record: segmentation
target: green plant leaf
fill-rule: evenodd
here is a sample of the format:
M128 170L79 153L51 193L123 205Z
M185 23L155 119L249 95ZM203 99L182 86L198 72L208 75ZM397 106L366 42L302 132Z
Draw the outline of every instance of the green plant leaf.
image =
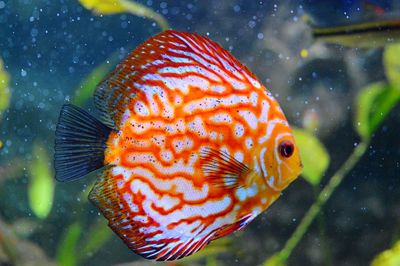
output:
M264 262L263 266L286 266L286 260L282 257L280 253L275 253L268 259Z
M303 164L303 170L302 175L304 179L314 186L319 184L324 173L329 165L330 161L330 157L326 149L322 143L318 140L316 136L302 129L293 128L293 133L298 147L300 152L300 156Z
M62 266L73 266L78 265L78 256L76 256L78 242L82 229L81 225L78 223L74 223L69 226L57 248L56 256L58 263Z
M206 258L206 262L205 266L217 266L219 265L218 261L215 256L209 256Z
M53 174L50 168L49 163L51 161L47 153L44 145L37 142L33 144L32 154L33 158L28 168L29 173L28 196L29 200L29 204L34 214L38 217L42 219L46 218L50 211L53 203L54 187Z
M79 0L79 1L86 9L93 10L94 13L106 15L107 14L112 14L126 12L126 10L119 0Z
M400 52L400 44L398 43L394 43L396 44L391 44L386 46L384 52L383 60L385 68L386 76L392 86L397 89L400 90L400 62L399 58Z
M100 81L108 74L116 62L118 58L117 54L113 54L108 60L95 68L83 81L75 91L75 94L73 98L72 103L81 107L92 97L95 90Z
M9 88L9 79L10 81L9 75L5 70L3 66L3 62L0 58L0 114L1 116L2 112L8 108L10 102L11 94Z
M397 241L393 246L392 248L384 251L376 256L373 260L371 264L371 266L396 266L400 265L400 241Z
M106 15L106 14L129 13L138 16L151 19L155 21L163 31L169 28L169 26L165 18L161 15L146 6L136 2L127 0L79 0L82 5L86 8L93 11L94 13Z
M370 139L371 137L383 121L392 108L400 101L400 90L393 88L390 84L380 83L374 83L369 85L361 91L357 98L356 107L356 112L354 125L356 130L360 136L364 139Z
M88 237L85 241L83 245L82 253L82 258L84 259L92 256L110 239L112 235L112 231L107 225L105 221L105 219L98 219L94 224L90 226L90 229L88 233Z

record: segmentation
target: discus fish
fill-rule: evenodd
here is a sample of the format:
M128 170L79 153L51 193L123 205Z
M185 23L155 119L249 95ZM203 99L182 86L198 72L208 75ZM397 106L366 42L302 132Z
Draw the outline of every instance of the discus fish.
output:
M95 105L101 112L101 122L82 109L67 103L62 108L56 129L55 152L56 180L68 181L80 178L92 171L105 166L105 170L90 193L89 198L109 221L109 225L131 250L147 259L162 260L174 260L193 254L205 246L211 241L243 228L278 198L283 190L300 174L302 167L298 149L287 121L276 100L245 66L219 45L205 37L194 34L168 30L152 37L138 47L111 73L97 86L94 97Z

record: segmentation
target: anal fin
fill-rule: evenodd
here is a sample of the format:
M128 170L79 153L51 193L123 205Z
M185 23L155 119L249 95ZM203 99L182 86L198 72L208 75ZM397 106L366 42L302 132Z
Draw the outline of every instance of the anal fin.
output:
M226 225L218 229L218 230L214 235L213 240L217 239L230 234L243 228L254 219L255 215L252 213L249 214L242 217L237 221L235 223Z
M107 219L109 227L117 234L132 251L147 259L160 261L175 260L188 256L198 251L207 245L214 237L215 231L210 232L202 235L182 235L182 232L167 229L165 224L160 224L152 220L144 211L141 206L135 205L136 211L131 210L129 199L130 201L138 194L130 194L129 190L125 191L119 187L120 182L126 182L119 176L112 175L112 167L109 167L98 180L89 195L90 201L96 205ZM125 193L131 195L127 197Z
M89 195L89 199L102 213L108 221L109 227L126 243L128 247L134 251L139 247L144 245L144 234L140 232L139 227L140 229L141 224L133 219L136 215L129 206L129 203L124 200L122 192L120 192L117 186L118 178L112 175L112 166L105 170L96 182Z

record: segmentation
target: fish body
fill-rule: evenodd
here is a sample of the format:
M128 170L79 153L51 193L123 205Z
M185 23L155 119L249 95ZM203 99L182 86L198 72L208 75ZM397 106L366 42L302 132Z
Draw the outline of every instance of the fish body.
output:
M331 27L318 27L314 25L311 25L312 30L312 34L315 40L330 43L338 44L350 47L367 48L377 48L385 46L386 44L395 43L400 41L400 19L396 18L391 19L381 19L374 21L367 21Z
M277 101L246 67L216 43L203 36L169 30L152 37L134 50L123 62L98 85L95 95L95 105L101 111L103 124L84 111L71 105L64 105L56 132L55 162L56 178L63 181L76 179L95 169L106 166L103 174L97 181L89 197L109 221L109 225L134 252L148 259L169 260L182 258L199 250L211 241L244 227L278 198L282 190L301 173L301 161L290 127Z

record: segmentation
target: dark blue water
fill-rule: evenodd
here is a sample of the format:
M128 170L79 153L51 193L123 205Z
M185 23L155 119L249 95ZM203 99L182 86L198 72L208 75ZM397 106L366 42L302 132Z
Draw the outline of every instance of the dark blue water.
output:
M43 220L37 218L30 208L27 192L29 185L28 169L33 160L32 144L37 141L41 142L51 157L53 153L54 131L61 105L71 100L76 90L87 75L97 66L104 62L115 52L121 60L137 45L161 30L153 21L128 14L97 16L74 1L2 0L0 4L0 56L10 77L11 103L0 119L0 139L4 145L0 151L0 222L12 226L21 221L30 221L29 234L18 236L17 246L23 247L28 243L43 252L40 257L50 263L57 263L57 252L67 229L72 223L79 223L82 228L82 240L75 248L79 249L96 222L100 223L105 221L81 193L96 179L95 173L85 180L67 184L56 184L53 206L49 215ZM218 42L249 67L278 99L291 124L301 127L306 111L316 109L321 121L319 136L333 158L325 178L330 177L352 151L359 139L353 130L352 121L355 97L361 88L368 83L385 79L382 63L382 49L366 51L335 46L321 46L306 60L299 56L301 49L307 49L313 44L309 29L302 21L302 16L308 14L320 25L335 25L368 18L372 13L366 2L387 13L400 11L400 1L169 1L139 1L163 15L173 29L200 33ZM397 106L376 133L367 154L350 173L324 208L320 218L311 228L289 259L289 265L365 265L399 238L400 224L399 200L400 196L400 148L398 139L400 111ZM283 197L241 233L233 235L227 252L217 255L219 265L259 265L275 252L280 250L314 200L313 189L301 178L284 191ZM106 243L80 261L84 265L110 265L143 260L129 251L117 237L112 235ZM0 265L7 263L0 244ZM89 101L84 107L92 111L94 105ZM204 259L197 262L204 265Z

